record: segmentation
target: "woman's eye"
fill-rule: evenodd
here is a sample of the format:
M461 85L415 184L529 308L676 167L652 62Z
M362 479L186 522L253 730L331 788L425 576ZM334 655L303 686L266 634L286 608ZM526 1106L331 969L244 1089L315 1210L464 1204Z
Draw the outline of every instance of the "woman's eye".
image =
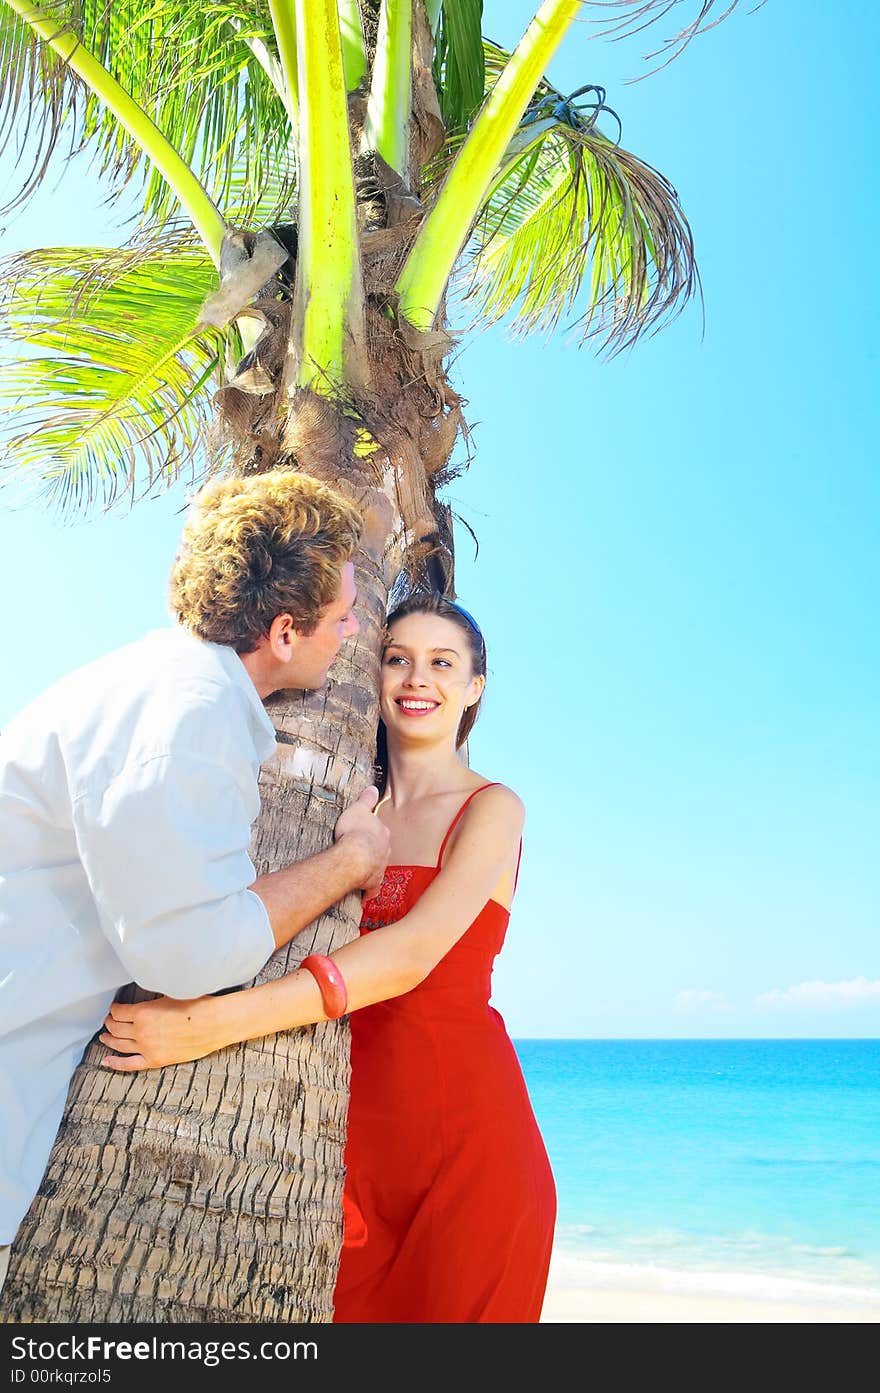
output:
M400 655L389 655L386 659L386 665L395 666L404 663L406 660Z
M440 665L444 667L451 667L451 663L448 660L440 658L434 659L435 665Z

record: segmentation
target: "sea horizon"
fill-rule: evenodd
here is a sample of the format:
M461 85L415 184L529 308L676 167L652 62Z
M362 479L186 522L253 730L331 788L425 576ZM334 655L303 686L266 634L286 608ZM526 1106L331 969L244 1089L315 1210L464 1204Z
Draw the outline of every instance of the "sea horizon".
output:
M618 1043L655 1041L698 1042L763 1042L768 1043L785 1042L806 1043L814 1041L820 1043L850 1042L880 1042L880 1035L842 1035L816 1036L788 1035L784 1036L750 1035L718 1035L710 1036L674 1035L616 1035L568 1036L524 1035L518 1033L512 1037L515 1045L518 1041L535 1042L577 1042L596 1043L613 1042Z
M873 1037L516 1037L514 1041L556 1178L559 1203L552 1280L575 1287L615 1287L877 1306L880 1315L880 1209L875 1200L880 1171L880 1039Z

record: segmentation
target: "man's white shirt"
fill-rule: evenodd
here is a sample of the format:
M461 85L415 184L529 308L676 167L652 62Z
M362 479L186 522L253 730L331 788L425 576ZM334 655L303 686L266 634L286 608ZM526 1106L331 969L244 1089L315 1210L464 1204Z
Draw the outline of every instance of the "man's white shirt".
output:
M250 981L275 950L265 905L248 887L257 877L249 853L252 824L259 810L258 771L275 749L275 731L242 661L230 647L201 642L181 628L156 632L70 675L38 697L0 733L0 1245L11 1241L38 1188L58 1127L72 1073L120 986L135 980L144 989L183 999L210 993Z

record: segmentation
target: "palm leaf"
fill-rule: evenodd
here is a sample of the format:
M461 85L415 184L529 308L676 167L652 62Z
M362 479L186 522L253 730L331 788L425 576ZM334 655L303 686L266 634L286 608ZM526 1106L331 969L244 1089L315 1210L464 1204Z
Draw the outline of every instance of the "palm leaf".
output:
M259 187L254 186L252 168L248 168L247 155L240 155L230 168L223 211L228 225L255 229L292 220L296 191L295 169L292 160L279 161L277 165L267 170Z
M290 121L267 65L259 59L261 43L271 59L275 42L265 0L214 0L200 5L184 0L43 0L41 8L73 31L158 126L202 181L215 203L223 207L235 187L239 207L245 211L260 198L265 181L280 170L290 172ZM163 178L145 162L142 151L84 84L34 36L29 27L5 7L0 18L0 119L6 138L19 133L21 145L36 152L15 203L25 200L38 185L63 130L69 131L72 147L92 150L102 172L110 177L111 196L118 196L133 178L143 180L145 214L160 223L176 208ZM24 139L14 116L26 107Z
M590 120L575 124L560 122L541 135L536 144L513 163L484 206L471 240L464 292L484 323L511 317L515 333L550 332L568 317L581 340L597 334L608 352L620 351L646 330L679 313L699 286L690 230L672 187L660 174L602 134Z
M484 36L481 40L482 52L482 92L464 124L452 128L447 122L447 133L444 146L421 172L419 196L426 208L430 207L450 168L466 139L469 126L510 60L511 52ZM535 90L535 101L555 91L544 79Z
M7 258L0 266L5 295L0 310L0 330L26 348L18 360L5 363L0 392L4 430L3 482L28 496L43 495L67 512L83 511L99 499L108 506L123 488L138 489L173 482L194 460L210 415L211 378L221 370L227 334L199 326L199 312L206 295L217 286L217 275L203 248L168 241L124 249L68 247L45 249Z
M438 93L443 121L447 131L457 131L467 128L483 100L485 87L484 57L481 30L483 0L443 0L439 13L435 38L433 73Z
M30 171L23 177L22 189L2 206L4 212L25 201L42 181L52 151L60 140L65 108L64 93L68 93L68 105L73 105L83 86L79 80L15 13L0 3L0 152L6 149L13 137L17 137L18 161L31 159Z

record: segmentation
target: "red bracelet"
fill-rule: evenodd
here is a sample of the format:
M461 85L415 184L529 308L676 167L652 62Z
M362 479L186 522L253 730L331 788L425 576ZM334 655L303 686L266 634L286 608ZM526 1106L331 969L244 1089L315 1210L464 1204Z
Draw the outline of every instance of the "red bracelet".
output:
M303 960L300 967L310 972L319 986L326 1015L331 1019L336 1019L345 1013L347 1006L347 991L343 977L335 962L328 956L313 953Z

